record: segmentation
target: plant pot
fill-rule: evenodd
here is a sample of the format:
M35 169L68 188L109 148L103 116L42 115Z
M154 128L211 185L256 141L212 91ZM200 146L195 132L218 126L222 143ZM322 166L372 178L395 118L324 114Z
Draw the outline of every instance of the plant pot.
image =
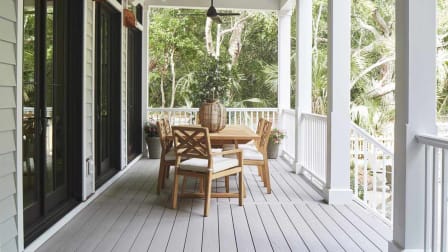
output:
M146 140L145 138L147 145L149 154L149 158L152 159L159 159L161 156L161 149L160 138L158 137L146 137Z
M270 141L269 142L267 148L267 155L269 159L276 159L278 156L279 148L280 144L276 144Z
M225 127L227 120L227 116L225 107L217 100L207 101L202 104L199 110L199 119L200 125L209 129L209 132L217 132L221 130Z
M131 28L137 27L136 26L136 20L135 16L133 12L127 9L124 9L123 12L123 20L124 26Z

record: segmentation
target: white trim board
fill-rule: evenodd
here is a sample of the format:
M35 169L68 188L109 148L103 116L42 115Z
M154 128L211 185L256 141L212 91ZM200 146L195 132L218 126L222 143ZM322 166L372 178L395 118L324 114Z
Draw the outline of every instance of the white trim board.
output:
M133 168L136 163L141 159L142 155L140 155L126 167L127 168L120 171L113 177L102 186L89 198L85 201L81 203L67 214L39 237L35 240L27 247L25 249L26 252L28 251L30 252L35 251L41 246L62 228L66 224L70 221L85 208L94 200L98 197L104 192L124 174L128 171Z
M17 0L17 18L16 24L17 30L16 37L17 35L16 54L16 117L16 167L16 183L17 187L16 191L17 223L17 246L19 251L23 251L24 245L24 228L23 205L23 171L22 154L23 150L22 135L22 109L23 105L22 94L23 64L22 60L23 56L23 0Z

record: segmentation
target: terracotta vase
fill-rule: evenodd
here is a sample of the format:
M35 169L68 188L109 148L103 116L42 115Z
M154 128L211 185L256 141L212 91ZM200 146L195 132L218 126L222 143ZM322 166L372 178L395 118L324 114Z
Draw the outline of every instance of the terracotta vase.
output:
M123 20L124 26L132 28L136 26L136 19L134 14L131 10L125 9L123 11Z
M199 119L200 125L209 129L209 132L217 132L223 129L227 122L227 116L225 107L217 100L207 101L202 104L199 110Z

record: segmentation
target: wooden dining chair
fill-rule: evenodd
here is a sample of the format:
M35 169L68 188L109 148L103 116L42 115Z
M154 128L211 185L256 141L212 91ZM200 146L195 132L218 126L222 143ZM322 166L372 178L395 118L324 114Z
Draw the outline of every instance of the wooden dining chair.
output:
M263 119L263 122L260 122L259 124L261 128L259 133L261 138L257 142L258 144L253 147L241 145L237 145L243 152L243 164L257 166L259 176L260 175L264 185L267 189L267 193L270 194L271 192L270 180L268 160L267 153L267 147L272 126L272 122ZM223 149L226 150L231 147L229 145L227 148ZM227 158L231 156L226 155Z
M173 141L167 137L171 132L171 128L168 119L159 119L157 122L157 127L160 139L162 150L160 160L158 180L157 187L157 194L160 194L160 190L164 188L165 181L165 177L168 177L170 167L175 165L176 157L173 146Z
M205 199L204 212L204 216L208 216L211 194L212 180L222 177L228 176L232 174L239 174L239 187L238 191L239 205L243 205L244 184L243 179L242 153L240 149L218 152L212 151L208 129L204 127L194 126L173 126L174 147L176 154L175 172L174 177L172 193L172 207L177 209L178 185L179 176L199 177L203 179L205 187L205 191L203 195ZM234 154L237 158L226 158L221 155ZM188 159L183 161L181 159Z
M239 149L243 150L243 154L245 149L251 149L257 151L260 149L260 139L256 139L251 142L246 144L239 144L238 147ZM256 134L260 136L262 135L263 129L265 122L269 122L267 120L263 118L259 118L256 131ZM223 150L230 150L235 148L235 144L227 144L223 145ZM258 176L260 176L262 180L263 181L264 181L263 174L261 167L262 166L257 166L258 172ZM228 178L226 178L226 189L228 182ZM243 160L244 158L244 153L243 155Z

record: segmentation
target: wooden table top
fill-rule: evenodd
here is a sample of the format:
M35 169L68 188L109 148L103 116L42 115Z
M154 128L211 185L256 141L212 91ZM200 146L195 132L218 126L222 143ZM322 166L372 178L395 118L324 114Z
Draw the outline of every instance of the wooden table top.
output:
M218 132L209 133L210 141L213 146L220 146L224 144L233 144L237 145L246 143L252 140L260 139L260 135L258 135L248 127L243 125L227 125L224 129ZM167 135L168 138L172 139L172 135Z
M210 140L214 140L241 141L248 141L260 138L260 136L258 135L249 128L243 125L227 125L224 129L218 132L216 132L210 133Z

